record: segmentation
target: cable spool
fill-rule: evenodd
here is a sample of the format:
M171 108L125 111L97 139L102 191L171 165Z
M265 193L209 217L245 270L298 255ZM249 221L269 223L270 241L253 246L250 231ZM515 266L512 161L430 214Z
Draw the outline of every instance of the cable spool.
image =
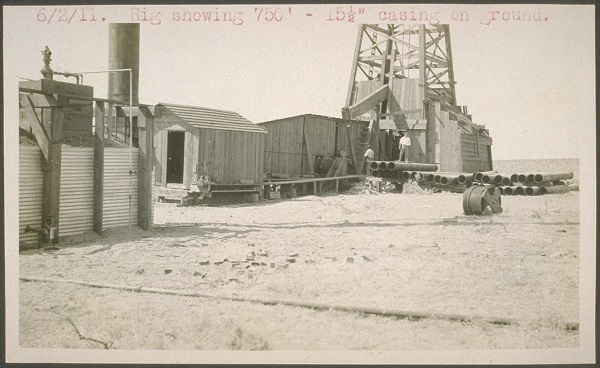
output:
M488 186L472 186L465 191L463 195L463 210L466 215L489 215L497 213L502 213L501 200L501 193L499 188Z

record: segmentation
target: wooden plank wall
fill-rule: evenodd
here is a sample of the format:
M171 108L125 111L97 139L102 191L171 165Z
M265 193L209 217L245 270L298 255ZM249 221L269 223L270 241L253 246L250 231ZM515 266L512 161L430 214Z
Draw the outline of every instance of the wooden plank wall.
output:
M200 129L193 129L185 132L184 164L183 183L189 190L190 184L198 180L198 171L197 173L199 158L199 133Z
M271 173L284 174L294 176L302 174L303 150L303 116L260 124L267 129L269 133L265 136L264 161L264 173Z
M351 158L350 146L346 129L343 122L338 122L337 145L337 149L341 151L345 151L348 158ZM368 127L368 122L359 122L353 121L350 125L350 134L352 142L354 149L359 150L360 135L363 127ZM359 152L357 151L356 154L362 156L363 152Z
M389 86L391 93L388 99L388 110L393 112L423 109L423 102L421 99L422 89L419 85L420 79L399 79L393 78L390 83ZM408 129L406 119L417 119L422 117L421 112L417 112L408 114L392 116L397 126L401 129Z
M82 135L92 135L93 102L88 100L84 100L58 95L58 103L65 107L63 109L64 116L63 125L63 137L77 136Z
M463 171L470 172L489 170L488 149L491 143L491 139L484 137L475 137L474 135L462 134L461 139L461 152L463 164Z
M316 116L305 116L304 123L304 130L306 139L314 159L316 156L333 157L335 149L336 125L336 121L334 120ZM310 173L308 154L305 147L304 149L304 157L302 171L304 173Z
M197 166L197 176L206 175L215 183L238 183L243 180L255 183L262 182L263 173L262 166L264 147L264 134L259 133L208 129L200 129L196 128L199 144Z
M427 130L424 131L427 141L425 147L425 151L427 155L427 162L432 163L437 163L439 166L439 171L446 172L458 172L462 171L461 138L461 130L456 121L450 119L448 112L441 110L439 102L430 102L427 108Z

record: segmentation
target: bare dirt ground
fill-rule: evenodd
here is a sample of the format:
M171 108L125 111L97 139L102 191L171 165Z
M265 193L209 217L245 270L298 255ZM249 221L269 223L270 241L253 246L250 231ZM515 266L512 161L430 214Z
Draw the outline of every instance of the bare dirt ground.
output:
M88 235L84 242L55 250L37 250L20 253L20 275L112 285L160 289L161 293L138 292L54 282L20 281L20 346L29 348L265 350L371 350L551 348L579 346L579 332L566 329L566 324L579 322L579 192L533 197L502 197L504 212L497 216L468 218L462 214L462 194L438 193L309 196L254 205L219 207L182 207L165 203L155 203L155 228L151 231L111 229L102 237ZM221 297L233 297L412 311L442 315L453 314L481 317L467 323L440 318L429 318L416 320L368 315L348 311L322 310L226 300ZM486 319L510 319L517 323L509 325L489 324ZM174 295L163 292L193 292L214 298ZM254 253L254 261L241 262Z

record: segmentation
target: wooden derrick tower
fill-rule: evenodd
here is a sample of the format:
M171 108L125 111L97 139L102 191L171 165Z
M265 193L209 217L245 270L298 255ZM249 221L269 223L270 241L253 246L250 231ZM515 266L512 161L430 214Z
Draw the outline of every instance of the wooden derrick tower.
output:
M413 143L409 157L412 162L438 163L441 171L474 171L492 168L491 159L491 139L487 130L482 126L473 123L466 107L457 105L449 25L399 24L363 24L359 26L346 103L342 110L343 119L360 119L369 121L369 126L365 131L359 147L354 150L358 159L370 144L376 153L376 159L387 160L397 159L389 148L396 142L392 133L396 130L406 130Z

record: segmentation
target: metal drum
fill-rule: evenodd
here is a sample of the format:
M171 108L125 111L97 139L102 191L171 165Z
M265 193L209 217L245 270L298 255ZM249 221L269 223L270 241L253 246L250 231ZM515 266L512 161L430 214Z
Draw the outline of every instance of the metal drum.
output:
M489 215L497 213L502 213L501 200L501 193L499 188L487 186L472 186L465 191L463 195L463 210L466 215Z

